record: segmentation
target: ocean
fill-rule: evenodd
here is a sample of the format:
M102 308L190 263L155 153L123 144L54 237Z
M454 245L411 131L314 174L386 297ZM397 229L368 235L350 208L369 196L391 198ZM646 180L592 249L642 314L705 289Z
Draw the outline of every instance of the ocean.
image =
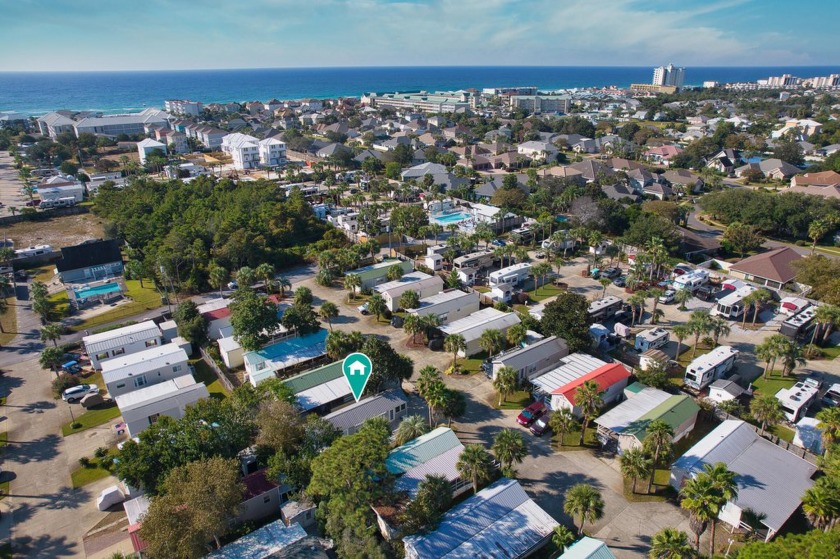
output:
M626 86L632 83L650 83L652 67L532 67L393 67L158 71L108 72L0 72L0 111L36 115L59 109L92 110L113 113L136 111L148 107L162 107L164 99L177 98L197 100L207 103L277 99L330 98L342 96L359 96L367 92L426 91L509 86L536 86L546 90L589 87ZM810 77L840 72L840 67L687 67L686 85L700 85L705 81L734 82L755 80L786 73L801 77Z

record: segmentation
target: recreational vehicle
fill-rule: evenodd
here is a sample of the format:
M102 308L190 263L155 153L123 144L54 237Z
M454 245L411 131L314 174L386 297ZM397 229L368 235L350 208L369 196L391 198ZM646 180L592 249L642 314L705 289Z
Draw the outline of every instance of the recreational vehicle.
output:
M49 245L35 245L22 249L14 250L15 258L24 258L41 255L53 253L54 249Z
M478 270L484 269L492 267L495 259L494 255L492 251L478 251L458 257L453 260L453 265L455 269L474 268Z
M738 354L738 351L728 346L719 346L710 352L700 356L693 360L686 369L684 380L685 385L696 390L701 390L716 380L721 378L732 369L736 358Z
M780 403L786 419L792 423L796 423L805 414L812 403L817 399L819 391L819 383L811 379L807 379L798 383L789 389L783 388L776 393L776 398Z
M489 276L489 283L491 286L506 283L506 284L517 285L529 277L531 270L531 263L520 263L492 272Z
M707 270L697 269L676 278L673 282L673 289L677 290L684 289L688 290L693 293L700 287L709 282L709 274Z
M720 316L732 319L736 319L742 315L746 310L746 306L743 302L744 299L757 290L757 288L747 285L745 285L719 300L716 305L711 311L712 316Z
M816 306L809 306L797 314L783 321L779 328L780 333L794 339L809 331L814 324L814 320L817 308Z
M658 349L667 345L669 341L669 332L662 328L655 328L641 332L635 336L635 349L640 352L645 352L652 349Z
M792 317L801 312L810 306L810 302L806 299L795 297L786 297L780 300L779 313Z
M588 309L589 318L594 322L599 322L615 315L621 308L623 303L621 299L615 296L608 296L591 302Z
M515 242L519 244L529 243L534 237L534 232L526 227L521 228L513 229L510 234L511 238Z

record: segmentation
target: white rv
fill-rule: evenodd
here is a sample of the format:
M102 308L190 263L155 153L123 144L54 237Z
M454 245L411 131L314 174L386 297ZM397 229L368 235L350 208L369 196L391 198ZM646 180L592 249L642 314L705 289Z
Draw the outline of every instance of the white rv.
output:
M693 360L686 369L684 380L684 384L689 387L697 390L701 390L716 380L721 378L732 369L736 358L739 352L731 347L727 346L719 346L710 352L700 356Z
M529 276L531 271L531 263L523 262L492 272L489 276L489 283L491 286L505 283L513 285L519 284Z
M817 399L819 391L819 384L811 379L807 379L798 383L789 389L784 388L778 391L775 396L780 403L786 419L792 423L796 423L805 414L812 403Z
M652 349L658 349L667 345L669 341L669 332L662 328L654 328L638 333L635 339L635 349L640 352L645 352Z
M801 312L811 305L807 299L796 297L786 297L781 300L779 306L779 313L791 317Z
M684 289L688 290L693 293L695 291L700 287L708 283L709 279L709 275L708 271L701 269L697 269L676 278L673 282L673 289L677 290Z
M494 255L492 251L478 251L458 257L453 260L453 265L455 269L474 268L479 270L492 267L495 259Z
M757 288L747 285L745 285L719 300L716 305L711 311L712 316L721 316L726 318L735 319L741 316L746 310L742 300L757 290Z
M808 331L814 324L814 320L818 306L809 306L797 314L783 321L779 328L780 333L794 339Z
M593 322L597 322L613 316L621 309L623 303L621 299L615 296L609 296L592 301L589 306L588 311L589 317Z

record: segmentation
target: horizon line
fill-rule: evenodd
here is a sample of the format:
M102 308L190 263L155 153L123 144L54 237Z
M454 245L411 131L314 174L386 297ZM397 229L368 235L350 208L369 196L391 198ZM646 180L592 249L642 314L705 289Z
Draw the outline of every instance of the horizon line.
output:
M277 70L350 70L373 69L447 69L470 68L530 68L534 69L565 68L655 68L659 66L649 65L542 65L518 64L499 64L497 65L371 65L349 66L299 66L277 67L232 67L210 68L150 68L128 69L100 69L96 70L88 69L62 70L0 70L0 74L68 74L97 73L133 73L156 72L191 72ZM674 65L685 69L724 68L756 69L773 68L840 68L840 64L784 65L678 65Z

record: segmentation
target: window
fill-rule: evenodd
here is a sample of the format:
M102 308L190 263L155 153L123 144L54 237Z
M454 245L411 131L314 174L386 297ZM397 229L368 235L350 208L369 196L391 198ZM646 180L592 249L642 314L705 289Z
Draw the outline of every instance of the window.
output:
M268 495L264 495L263 500L264 503L269 503L271 500L271 496L267 494Z
M153 339L145 342L145 346L148 347L153 347L158 345L158 341L157 339Z
M113 356L117 356L120 355L125 354L125 349L123 348L118 348L120 349L113 350L112 353Z
M394 420L394 411L393 409L389 411L389 420L392 421Z
M134 383L135 387L141 387L146 385L147 383L145 376L146 375L143 375L139 376L134 379Z
M157 422L157 421L160 416L160 414L158 413L156 414L150 415L148 419L149 420L149 424L151 425Z
M96 359L101 360L107 359L109 356L108 352L105 352L95 355Z
M405 411L406 409L406 404L404 403L400 405L399 410L400 411Z
M118 389L124 388L126 386L125 383L119 383L121 384L117 384L116 387Z
M177 366L173 366L173 372L177 372L181 371L182 367L182 365L175 365Z

